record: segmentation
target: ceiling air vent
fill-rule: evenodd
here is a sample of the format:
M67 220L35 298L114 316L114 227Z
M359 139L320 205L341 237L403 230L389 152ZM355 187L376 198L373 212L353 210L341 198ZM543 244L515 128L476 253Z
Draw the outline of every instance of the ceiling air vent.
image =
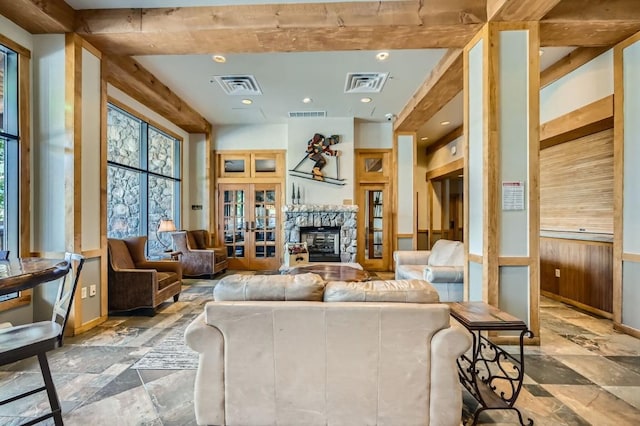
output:
M358 73L348 73L346 78L345 89L344 88L345 93L379 93L382 89L388 76L388 73L364 72Z
M294 111L287 113L289 114L289 118L322 118L326 117L326 111Z
M262 93L260 88L254 76L248 75L230 75L228 76L215 76L214 78L228 95L261 95Z

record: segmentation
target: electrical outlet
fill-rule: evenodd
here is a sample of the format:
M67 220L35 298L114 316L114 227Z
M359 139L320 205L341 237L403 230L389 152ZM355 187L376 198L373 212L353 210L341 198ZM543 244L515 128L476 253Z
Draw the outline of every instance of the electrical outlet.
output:
M555 269L555 277L560 277L560 269Z
M82 287L81 290L81 298L84 299L87 297L87 289L86 287Z
M91 297L95 296L97 292L95 283L94 285L90 285L89 290L89 296Z

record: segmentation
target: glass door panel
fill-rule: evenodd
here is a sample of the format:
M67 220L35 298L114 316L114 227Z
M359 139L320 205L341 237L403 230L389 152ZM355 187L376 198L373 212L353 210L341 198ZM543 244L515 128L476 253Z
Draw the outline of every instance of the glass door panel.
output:
M383 216L383 190L367 190L365 198L366 200L366 208L368 220L367 226L367 230L365 234L366 241L365 248L365 259L382 259L383 255L384 242L383 233L384 229Z
M221 223L223 226L223 243L227 251L227 255L229 259L242 259L246 258L245 242L247 221L245 204L246 192L243 188L229 188L222 190L222 212Z

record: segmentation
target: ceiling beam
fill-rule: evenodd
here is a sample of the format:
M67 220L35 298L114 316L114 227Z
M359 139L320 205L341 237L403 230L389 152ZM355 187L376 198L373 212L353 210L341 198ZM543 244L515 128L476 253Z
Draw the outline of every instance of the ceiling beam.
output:
M103 51L122 55L232 53L360 50L463 47L487 19L484 4L475 0L428 1L428 6L414 0L387 2L360 2L277 4L141 9L106 9L77 11L76 31Z
M463 87L463 51L459 49L450 49L432 71L425 81L418 89L399 114L394 126L394 131L416 131L461 91Z
M68 5L64 0L0 0L0 13L27 31L33 34L58 33L73 32L75 25L75 10Z
M199 113L192 108L140 64L131 58L119 56L103 56L103 69L104 77L108 82L167 119L189 133L206 133L210 131L211 126Z
M540 73L540 87L543 88L554 82L600 55L610 49L610 47L607 46L603 47L587 47L577 48L561 59Z
M605 46L611 46L640 31L640 2L636 0L608 0L604 2L600 0L563 0L547 14L540 23L541 46L580 46L584 47Z
M558 4L562 0L487 0L487 17L489 21L513 21L517 22L530 21L537 21L541 19Z

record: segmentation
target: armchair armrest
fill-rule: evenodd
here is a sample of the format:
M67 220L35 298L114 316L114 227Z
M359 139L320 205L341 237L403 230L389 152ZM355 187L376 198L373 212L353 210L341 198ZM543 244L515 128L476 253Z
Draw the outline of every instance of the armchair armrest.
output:
M164 261L145 261L137 263L136 267L144 268L153 269L160 272L173 272L182 277L182 267L180 262L178 261L162 260Z
M460 266L426 266L424 270L424 279L431 283L462 283L464 276L464 267Z
M431 251L423 250L417 250L415 251L394 251L393 255L394 259L396 265L408 264L409 265L427 265L428 261Z

